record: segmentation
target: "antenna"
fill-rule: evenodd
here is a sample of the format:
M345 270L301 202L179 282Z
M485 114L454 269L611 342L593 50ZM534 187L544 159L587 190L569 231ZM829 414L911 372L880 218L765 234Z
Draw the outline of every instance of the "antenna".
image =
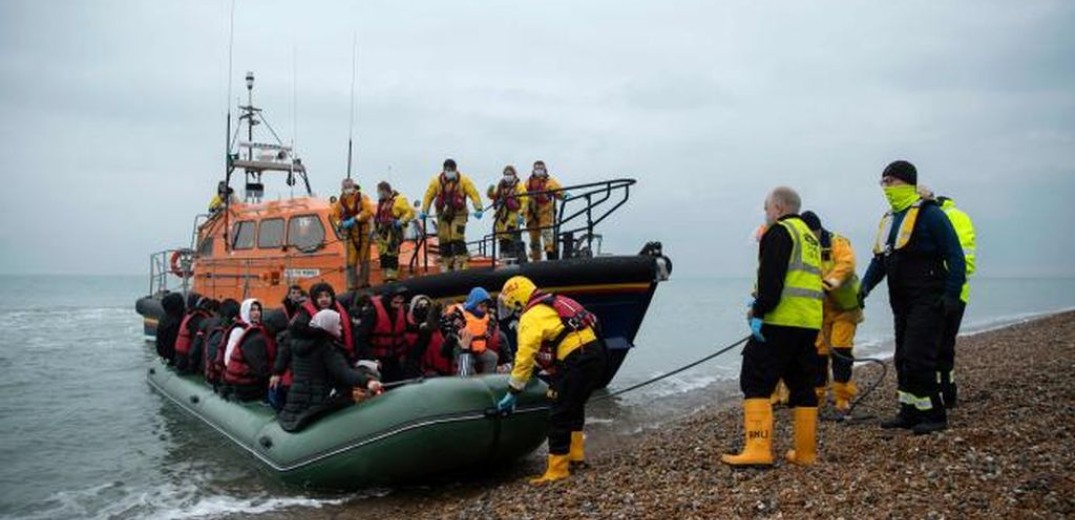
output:
M355 86L357 55L357 31L353 35L352 58L352 72L350 98L350 111L349 134L348 147L347 170L347 178L352 179L353 136L355 109Z
M234 20L236 0L232 0L230 11L228 57L228 85L226 105L227 106L225 164L225 188L223 193L224 203L224 227L223 234L225 251L230 250L229 225L230 204L231 196L229 192L231 171L231 116L231 104L233 61L234 33Z
M290 196L294 199L294 159L297 155L296 147L297 139L297 52L296 47L293 43L292 50L292 109L293 127L291 139L291 162L292 168L288 178L288 184L290 188Z

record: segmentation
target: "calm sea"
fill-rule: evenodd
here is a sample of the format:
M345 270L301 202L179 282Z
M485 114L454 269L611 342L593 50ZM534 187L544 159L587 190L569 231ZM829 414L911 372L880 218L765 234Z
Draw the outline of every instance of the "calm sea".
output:
M367 495L318 495L285 487L258 471L256 464L227 445L223 438L175 408L150 389L143 376L153 348L144 342L133 302L149 288L145 277L0 277L0 420L0 516L24 518L210 518L238 512L249 514L355 500ZM660 287L632 354L610 389L622 388L703 356L748 334L742 315L751 280L675 278ZM597 442L609 445L615 438L652 427L713 403L716 395L735 399L738 351L644 389L592 407L588 419ZM1030 317L1075 307L1075 279L976 279L963 330L976 331L1021 321ZM887 355L890 349L891 321L884 291L879 288L868 303L867 318L858 335L859 355ZM365 492L374 496L390 490Z

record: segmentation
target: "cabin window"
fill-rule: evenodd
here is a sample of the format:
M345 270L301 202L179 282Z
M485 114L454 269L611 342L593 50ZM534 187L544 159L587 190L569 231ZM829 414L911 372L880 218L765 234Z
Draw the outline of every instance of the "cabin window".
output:
M232 247L237 250L253 248L255 236L255 221L244 221L236 223L233 229L233 243Z
M205 236L201 241L198 246L197 255L200 257L211 257L213 252L213 247L214 241L212 236Z
M284 220L280 218L262 220L259 227L258 238L258 247L266 249L273 248L280 248L284 242Z
M289 220L288 229L288 245L294 247L303 252L313 252L321 247L325 237L325 230L320 218L316 215L306 215L294 216Z

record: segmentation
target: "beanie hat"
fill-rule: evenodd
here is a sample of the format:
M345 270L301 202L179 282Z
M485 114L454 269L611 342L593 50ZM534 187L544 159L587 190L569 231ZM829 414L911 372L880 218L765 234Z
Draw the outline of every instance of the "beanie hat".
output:
M913 164L904 160L898 160L889 164L882 173L882 177L890 176L903 181L912 185L917 185L917 170Z
M821 222L819 218L814 212L810 211L805 211L800 216L801 220L805 223L810 230L818 230L822 229Z

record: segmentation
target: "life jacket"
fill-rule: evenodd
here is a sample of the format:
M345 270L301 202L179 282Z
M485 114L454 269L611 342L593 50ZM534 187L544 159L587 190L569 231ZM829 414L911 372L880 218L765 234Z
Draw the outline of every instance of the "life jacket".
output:
M342 334L341 338L346 355L349 360L354 359L354 345L352 331L352 324L349 315L338 300L334 300L333 309L340 315L340 319ZM302 307L307 313L312 318L318 311L313 302L311 297L303 302Z
M353 196L352 202L348 205L347 201L348 197L341 195L339 201L340 206L343 210L340 219L345 221L349 218L356 218L360 215L362 208L362 195L361 191L356 190Z
M386 199L379 200L376 214L375 221L378 226L386 226L391 225L396 218L393 211L398 192L393 192L391 196Z
M521 206L519 199L516 192L516 188L518 184L518 180L511 182L507 182L503 180L499 183L495 196L495 201L498 206L498 210L502 209L508 212L514 212L519 210Z
M545 191L549 177L541 177L532 175L528 178L527 185L527 191L530 193L541 192ZM542 193L538 194L530 195L531 199L541 206L548 204L552 199L552 194L546 193Z
M203 363L204 375L207 382L214 385L220 383L225 368L224 355L226 345L226 341L232 327L232 325L223 323L206 331L205 336L205 347L203 350Z
M444 342L444 338L440 330L434 329L430 335L429 343L420 361L422 374L449 375L457 373L452 358L441 355L441 350ZM419 323L415 322L413 316L408 314L404 336L407 350L416 348L419 338Z
M451 309L454 311L458 310L465 319L465 329L473 335L469 350L476 354L481 354L487 349L490 338L490 317L489 312L480 318L465 309L465 305L457 304Z
M209 312L202 309L195 309L185 315L181 321L178 334L175 345L175 353L177 357L181 356L185 358L189 355L196 332L190 331L190 322L195 316L199 316L204 319L210 316Z
M535 291L523 312L532 308L537 305L547 305L553 308L560 318L563 325L562 331L552 341L543 341L535 359L537 364L547 372L551 373L555 372L556 353L559 346L568 334L591 328L597 333L599 325L597 317L573 299L563 296Z
M888 255L895 251L901 250L909 243L914 230L919 212L924 203L923 199L919 199L907 209L896 235L893 244L887 244L892 231L894 216L892 211L888 211L881 220L873 249L875 255Z
M448 180L443 172L439 175L440 189L435 200L435 206L438 212L447 211L452 212L465 210L466 206L461 179L462 173L454 180Z
M251 333L259 333L263 335L267 351L267 363L271 366L275 360L276 350L276 343L271 334L260 324L254 325L240 324L243 330L230 357L226 363L223 378L225 384L236 386L250 386L259 384L263 382L255 377L250 367L244 358L241 347Z
M406 319L406 311L402 306L397 310L395 319L391 320L387 309L382 298L378 296L371 299L376 313L375 325L370 334L371 354L376 358L388 358L401 355L406 347L405 334L407 324Z

